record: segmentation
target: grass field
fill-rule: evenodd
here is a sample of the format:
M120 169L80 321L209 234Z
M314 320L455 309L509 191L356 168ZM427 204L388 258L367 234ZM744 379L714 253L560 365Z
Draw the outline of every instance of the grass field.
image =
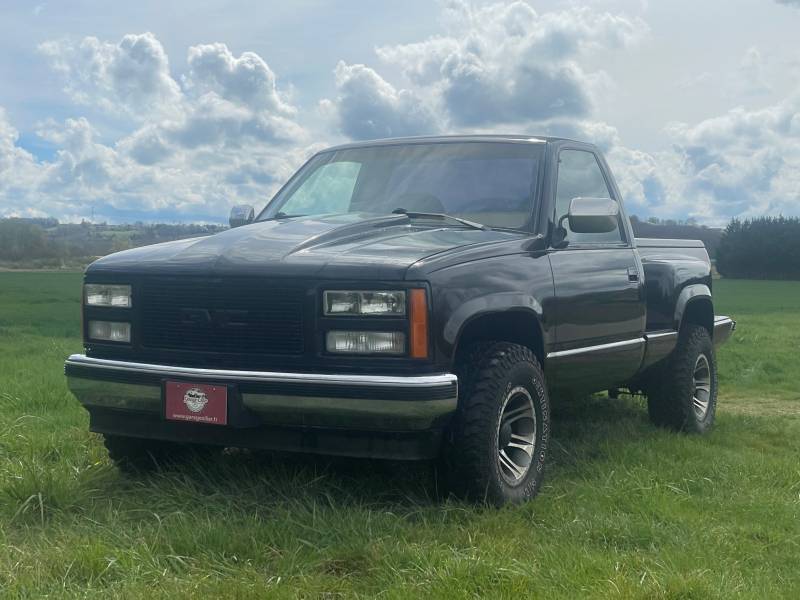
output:
M425 598L635 597L654 598L800 598L800 283L716 281L717 310L738 320L736 336L719 353L721 389L717 428L705 438L660 432L649 425L642 400L594 398L564 405L555 402L551 459L543 493L529 505L496 510L430 499L431 467L362 461L283 459L257 454L224 455L211 464L127 480L110 464L98 438L88 432L88 417L64 387L63 357L78 350L80 275L67 273L0 273L0 594L5 597L174 598L352 597Z

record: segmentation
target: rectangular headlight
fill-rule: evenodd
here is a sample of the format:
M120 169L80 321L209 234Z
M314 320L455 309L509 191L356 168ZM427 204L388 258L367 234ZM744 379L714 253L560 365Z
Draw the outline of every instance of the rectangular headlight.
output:
M85 302L87 306L115 307L124 308L128 308L132 306L131 289L131 285L85 284Z
M406 349L405 333L397 331L384 332L374 331L329 331L327 335L326 344L327 351L333 353L362 354L386 354L393 355L404 354Z
M93 320L88 322L88 337L93 340L126 343L130 343L131 339L131 327L130 323L124 322L119 322L97 321Z
M324 291L323 296L324 312L326 316L366 315L373 316L404 316L406 311L406 291L359 291L337 290L335 291Z

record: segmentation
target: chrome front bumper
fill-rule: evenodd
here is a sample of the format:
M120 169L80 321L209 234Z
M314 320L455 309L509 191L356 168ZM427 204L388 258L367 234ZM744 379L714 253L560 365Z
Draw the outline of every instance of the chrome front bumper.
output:
M450 373L415 376L348 375L202 369L101 359L75 354L66 359L65 370L70 390L90 412L97 409L147 414L160 419L163 413L162 388L163 381L211 382L231 386L240 399L242 407L263 425L338 428L368 431L420 431L444 426L456 409L458 392L457 377Z

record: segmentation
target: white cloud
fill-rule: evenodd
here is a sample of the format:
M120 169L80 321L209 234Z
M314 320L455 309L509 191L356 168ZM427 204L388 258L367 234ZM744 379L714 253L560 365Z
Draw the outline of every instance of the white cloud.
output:
M201 96L208 92L212 92L229 101L255 109L290 116L296 114L296 109L285 101L278 92L274 73L263 59L253 52L244 52L239 58L235 58L224 43L191 46L188 53L189 73L183 78L184 84L188 91Z
M763 214L796 214L800 201L800 89L796 94L774 105L754 110L736 108L721 116L708 119L692 126L684 123L674 123L666 129L674 143L674 151L680 159L679 168L674 177L683 181L687 200L700 198L708 208L709 214L728 214L748 216Z
M159 114L170 113L178 109L181 95L179 87L170 74L168 58L161 44L152 33L125 35L119 43L104 42L94 37L87 37L77 43L66 39L45 42L38 47L49 60L54 69L64 77L66 85L65 90L74 100L82 104L98 104L110 112L123 112L129 116L141 119L150 118L153 111Z
M255 53L246 52L237 58L221 43L193 46L188 49L188 73L182 78L185 93L170 73L168 58L160 42L150 33L125 35L119 43L104 42L89 36L78 43L62 40L42 43L40 49L50 60L53 67L66 78L66 91L81 104L94 104L115 115L122 109L128 117L147 123L122 143L141 164L154 164L170 155L169 143L191 148L210 145L292 141L304 134L302 128L291 120L298 110L282 97L278 90L274 73L263 59Z
M8 120L7 114L4 108L0 106L0 198L2 202L0 206L0 215L4 212L17 215L46 216L46 214L37 212L34 207L25 201L31 187L36 184L40 175L33 156L18 146L19 133Z
M399 67L410 82L428 88L448 119L450 128L478 127L529 122L557 118L583 118L591 112L593 92L605 78L603 72L587 72L579 60L585 53L601 48L622 48L634 43L648 32L647 25L639 19L576 8L539 14L528 4L518 1L473 7L465 2L450 2L445 13L447 35L433 37L423 42L377 48L378 57L386 63Z
M443 24L447 34L434 36L424 41L376 48L377 57L387 66L399 68L406 81L405 86L393 85L372 68L362 64L350 65L340 61L335 70L338 98L323 101L323 108L337 117L340 132L355 139L489 128L508 125L526 128L531 124L555 119L583 119L591 113L593 95L608 79L602 71L590 72L581 67L578 60L587 52L602 48L622 48L634 43L648 31L647 25L639 19L576 8L540 14L525 2L497 3L476 7L460 1L445 3Z
M211 145L224 145L238 147L255 143L279 144L302 142L306 135L304 129L290 119L264 111L257 111L224 99L214 93L207 93L188 105L184 116L180 119L163 123L162 128L167 138L187 148L194 148Z
M86 117L68 118L62 124L49 119L39 125L36 134L57 149L53 159L39 162L18 146L18 134L0 111L0 117L0 214L48 214L60 217L90 214L93 205L98 216L160 214L172 217L224 219L227 206L245 201L260 205L305 157L302 150L309 145L308 132L296 122L297 109L280 94L274 73L262 58L251 52L235 58L223 43L189 47L188 70L180 86L170 73L169 62L160 42L151 34L125 35L119 43L104 42L90 36L77 43L63 40L42 44L39 49L49 58L54 69L65 77L67 94L80 105L89 105L130 123L130 132L109 144Z
M742 79L749 80L752 86L759 91L770 91L769 85L763 81L764 59L761 53L757 47L753 46L748 48L740 62L739 69L739 73Z
M594 99L608 80L605 72L586 69L586 55L597 50L626 49L647 34L648 26L639 19L579 8L539 13L524 2L498 3L476 7L458 1L447 4L444 25L446 33L421 42L377 48L379 60L400 70L419 102L432 108L446 131L495 131L500 128L533 133L546 133L594 141L605 151L631 212L674 217L693 216L703 221L721 223L732 215L796 213L800 204L800 115L796 98L758 110L733 109L727 114L695 124L672 124L664 130L672 146L664 151L648 152L626 147L613 126L594 120ZM750 97L771 92L765 76L766 59L755 46L747 49L736 71L727 75L734 97Z
M117 146L120 151L129 156L135 161L140 164L149 166L163 161L172 155L174 151L170 146L168 141L164 139L164 134L158 126L152 125L148 125L139 129L129 136L120 141Z
M439 131L440 125L432 109L413 91L406 89L397 89L382 78L372 69L361 64L349 65L340 60L335 69L336 84L340 94L335 102L326 101L323 106L328 110L332 109L338 119L341 132L354 139L362 139L404 136L435 133Z
M776 104L753 110L735 108L723 115L707 119L695 124L675 123L668 125L665 132L672 143L671 149L652 153L627 148L613 137L607 156L631 213L676 218L693 217L704 223L722 225L732 216L747 217L763 215L796 215L800 206L800 92Z

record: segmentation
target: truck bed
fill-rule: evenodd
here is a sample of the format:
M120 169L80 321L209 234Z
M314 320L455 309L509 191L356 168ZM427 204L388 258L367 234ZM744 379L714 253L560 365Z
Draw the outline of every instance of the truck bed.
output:
M650 238L635 238L636 245L640 248L704 248L704 244L701 240L687 239L672 239Z
M711 263L703 242L699 240L636 238L636 244L644 269L645 285L647 301L647 331L655 331L675 328L675 310L680 292L687 286L706 286L709 296L711 287Z

